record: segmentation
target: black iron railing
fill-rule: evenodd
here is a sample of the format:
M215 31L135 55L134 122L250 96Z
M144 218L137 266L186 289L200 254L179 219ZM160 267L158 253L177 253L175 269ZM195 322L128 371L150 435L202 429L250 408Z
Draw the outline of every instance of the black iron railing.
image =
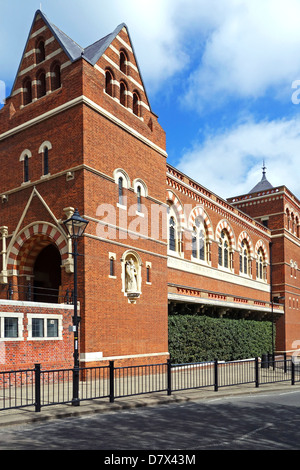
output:
M209 388L213 391L217 391L222 387L253 384L255 387L276 382L286 382L292 385L300 382L300 364L292 358L284 356L276 358L272 356L265 360L255 358L242 361L217 361L186 364L172 364L169 360L165 363L120 367L115 367L113 360L107 366L50 370L42 370L39 364L35 365L34 369L11 371L0 371L0 410L15 408L32 407L38 412L44 407L61 404L74 404L73 386L76 379L79 393L79 401L107 398L112 403L115 399L137 395L165 392L169 395L182 390ZM76 403L78 406L78 399L76 395Z
M20 284L14 285L10 281L7 288L6 294L8 300L14 300L16 299L25 301L55 303L74 304L74 297L73 290L67 289L63 294L59 288L52 288L36 286L31 284L21 285Z

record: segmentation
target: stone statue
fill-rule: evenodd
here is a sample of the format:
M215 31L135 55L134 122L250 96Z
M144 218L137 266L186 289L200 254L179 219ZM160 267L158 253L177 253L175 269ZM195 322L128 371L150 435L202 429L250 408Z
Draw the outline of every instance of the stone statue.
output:
M129 259L131 260L126 261L126 291L129 292L136 292L138 291L137 284L137 270L134 263L133 259Z

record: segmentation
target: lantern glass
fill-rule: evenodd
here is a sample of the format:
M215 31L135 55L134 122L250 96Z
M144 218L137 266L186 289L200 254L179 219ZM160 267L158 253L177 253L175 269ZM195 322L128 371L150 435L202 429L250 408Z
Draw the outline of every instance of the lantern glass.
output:
M77 209L75 209L75 211L73 215L68 219L64 222L65 228L66 226L67 231L72 239L76 239L80 238L83 234L89 222L81 217Z

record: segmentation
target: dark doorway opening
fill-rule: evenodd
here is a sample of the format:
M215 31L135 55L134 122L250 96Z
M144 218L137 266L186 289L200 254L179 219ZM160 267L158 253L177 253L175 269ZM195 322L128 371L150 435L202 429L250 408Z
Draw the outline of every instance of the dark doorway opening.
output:
M33 271L34 275L33 292L34 302L43 302L58 303L59 297L59 290L61 283L61 257L57 247L51 244L44 248L42 250L38 255L35 262Z

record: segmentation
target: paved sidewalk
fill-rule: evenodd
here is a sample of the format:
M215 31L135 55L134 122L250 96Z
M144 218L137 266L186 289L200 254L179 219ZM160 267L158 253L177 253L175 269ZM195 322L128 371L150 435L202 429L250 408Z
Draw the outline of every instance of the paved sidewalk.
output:
M287 392L300 391L300 382L293 386L286 383L276 383L272 384L265 384L257 388L253 385L230 386L221 388L216 392L212 389L197 389L178 392L175 392L169 397L166 392L141 395L120 399L116 399L114 403L110 403L108 399L97 399L89 401L81 401L80 406L64 405L54 405L42 408L41 412L35 412L33 407L0 411L0 427L21 425L71 417L89 415L97 413L106 413L146 406L161 406L192 401L211 400L217 400L219 398L268 393L282 393Z

